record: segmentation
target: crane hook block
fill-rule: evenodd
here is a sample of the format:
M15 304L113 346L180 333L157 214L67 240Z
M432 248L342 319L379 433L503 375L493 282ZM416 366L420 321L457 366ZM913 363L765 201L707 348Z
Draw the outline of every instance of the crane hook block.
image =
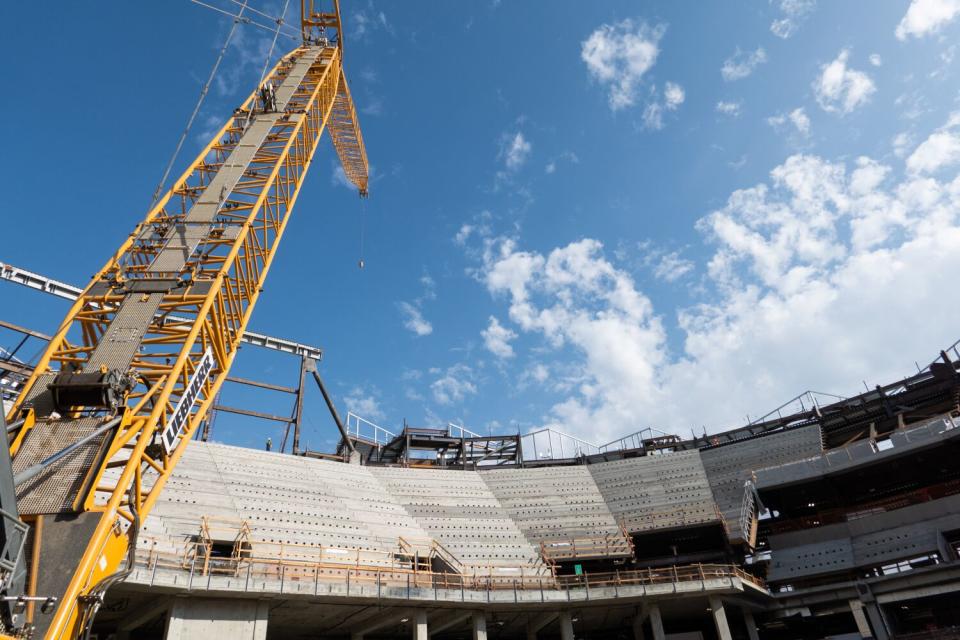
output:
M133 377L118 370L109 370L88 373L66 372L59 373L48 387L51 392L54 404L58 412L65 413L73 407L81 407L115 410L124 404L127 394L136 385Z

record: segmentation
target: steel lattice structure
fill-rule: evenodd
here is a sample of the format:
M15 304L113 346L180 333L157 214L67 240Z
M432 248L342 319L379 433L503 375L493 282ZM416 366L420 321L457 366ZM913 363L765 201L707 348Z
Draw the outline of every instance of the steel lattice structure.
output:
M336 2L332 13L318 13L304 6L304 44L282 58L266 79L276 89L267 101L254 90L76 299L9 415L8 422L24 421L10 447L15 473L24 474L66 444L82 444L60 461L18 487L18 507L25 516L67 515L44 523L44 545L37 592L61 598L45 632L47 638L70 638L83 623L85 603L119 567L130 544L130 529L150 510L186 446L209 409L231 366L324 129L328 130L346 174L365 196L369 170L363 141L342 66L342 39ZM71 404L65 410L62 383L64 373L129 375L128 393L116 407ZM74 558L72 575L59 578L43 567L55 554L61 563ZM327 29L336 29L339 42L331 43Z

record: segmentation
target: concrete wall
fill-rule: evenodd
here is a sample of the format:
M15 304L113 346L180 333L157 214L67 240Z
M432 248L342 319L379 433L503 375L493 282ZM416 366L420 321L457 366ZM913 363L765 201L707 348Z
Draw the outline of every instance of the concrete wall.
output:
M856 442L849 446L835 449L795 462L757 471L757 490L797 483L812 481L828 475L839 473L868 464L883 464L892 459L915 454L920 450L934 447L949 440L960 438L960 431L950 416L944 416L893 433L889 440L891 447L882 451L870 440Z
M772 583L859 567L872 567L923 556L940 551L942 547L940 532L960 529L960 494L945 498L873 515L846 522L769 536L772 558L768 578Z
M235 640L266 640L269 606L267 601L232 599L182 598L175 599L168 618L165 640L212 640L221 638Z

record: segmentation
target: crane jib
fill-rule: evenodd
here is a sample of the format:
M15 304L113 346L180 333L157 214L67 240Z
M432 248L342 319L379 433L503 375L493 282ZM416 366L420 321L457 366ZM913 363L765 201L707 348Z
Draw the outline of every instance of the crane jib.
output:
M211 348L207 347L201 360L189 383L185 393L180 399L173 414L162 432L162 439L167 455L171 454L175 448L177 440L181 434L198 396L200 390L206 382L215 363Z

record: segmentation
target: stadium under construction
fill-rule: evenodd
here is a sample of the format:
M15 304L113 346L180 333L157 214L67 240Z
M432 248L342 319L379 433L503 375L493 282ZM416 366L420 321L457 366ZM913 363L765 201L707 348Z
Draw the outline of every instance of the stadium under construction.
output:
M0 353L0 383L8 445L0 459L0 637L138 639L412 638L416 640L576 638L693 639L960 638L960 352L954 344L906 378L843 399L808 392L742 427L689 439L647 429L606 444L591 443L548 429L525 434L479 434L455 425L389 430L352 413L340 415L317 370L319 348L249 330L248 320L321 135L329 134L348 179L366 196L368 161L343 66L339 3L303 2L301 10L300 46L283 57L87 286L81 287L0 262L0 287L25 286L72 301L70 310L54 336L0 320L0 329L16 346ZM213 412L235 413L286 425L278 451L253 450L210 442ZM300 367L297 387L228 376L242 343L290 354ZM301 445L300 430L304 390L315 383L340 434L336 451L313 451ZM290 395L295 409L289 417L218 404L218 392L226 382ZM20 357L28 340L45 345L36 361Z

